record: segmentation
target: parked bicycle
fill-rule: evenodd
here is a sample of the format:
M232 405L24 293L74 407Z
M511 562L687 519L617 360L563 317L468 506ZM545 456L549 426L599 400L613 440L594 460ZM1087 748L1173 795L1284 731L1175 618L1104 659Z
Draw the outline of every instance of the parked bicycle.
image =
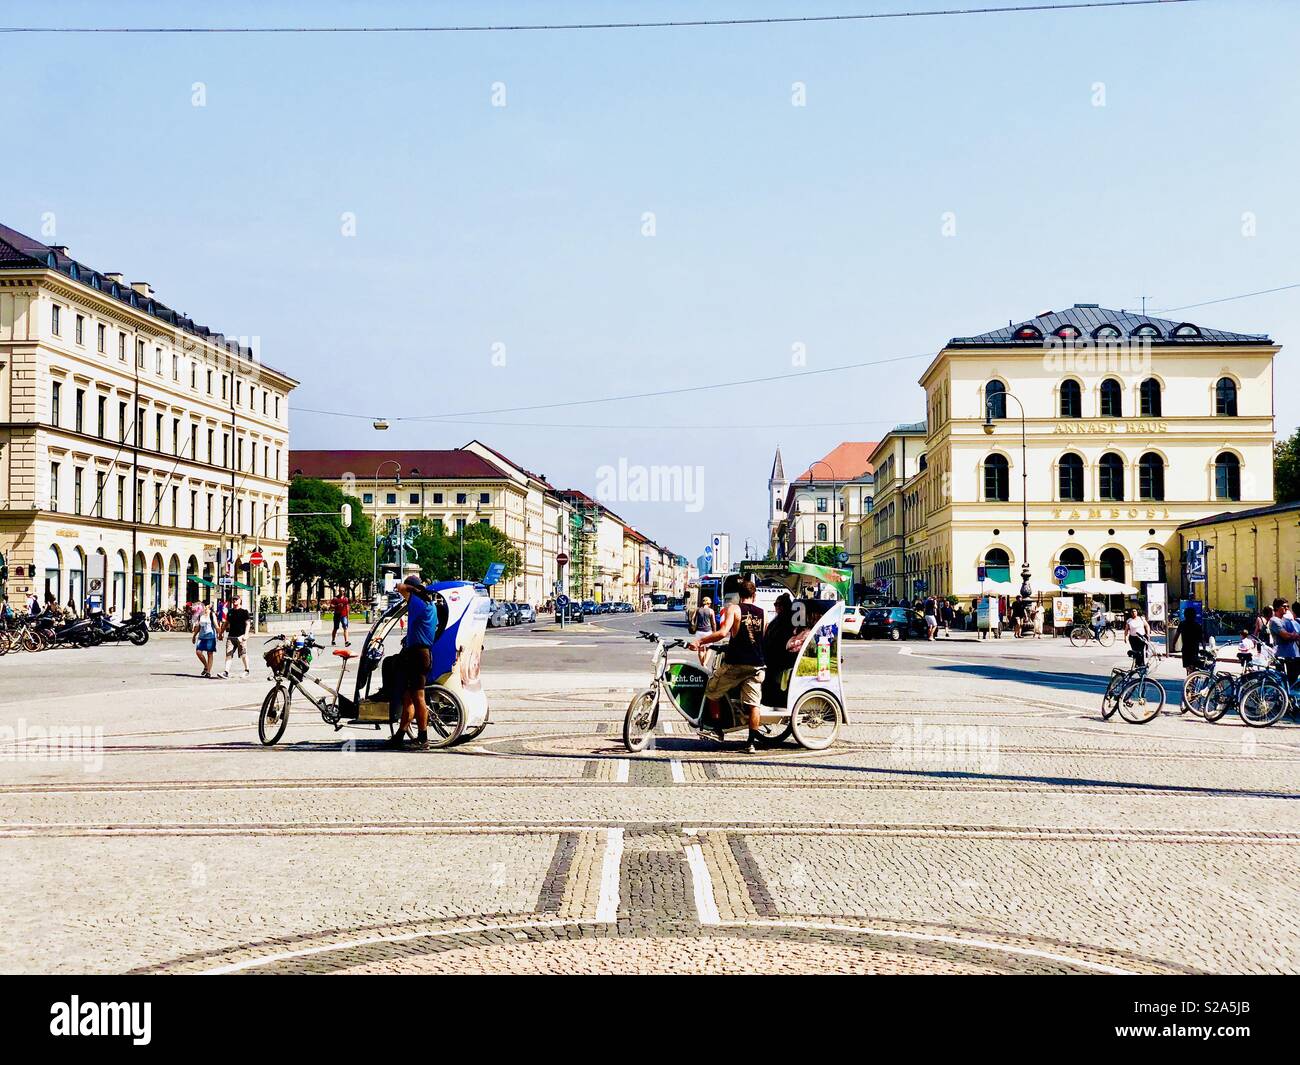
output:
M1145 657L1141 663L1134 662L1129 668L1117 667L1113 670L1102 701L1102 719L1107 720L1117 712L1126 721L1133 724L1145 724L1157 717L1164 707L1165 695L1163 686L1150 675L1158 666L1159 662L1164 656L1155 653L1148 642Z
M1109 647L1115 642L1115 630L1108 624L1099 628L1094 628L1091 624L1083 623L1074 626L1070 632L1070 643L1076 647L1082 647L1095 640L1101 647Z

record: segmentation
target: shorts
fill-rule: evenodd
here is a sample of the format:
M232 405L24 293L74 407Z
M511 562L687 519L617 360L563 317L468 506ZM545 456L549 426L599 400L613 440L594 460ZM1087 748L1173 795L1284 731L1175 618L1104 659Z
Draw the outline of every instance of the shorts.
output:
M335 632L341 627L345 630L347 630L349 626L349 619L347 615L335 615L333 622L333 629Z
M242 635L236 636L232 635L228 637L228 655L232 655L241 657L247 654L246 649L247 635Z
M707 682L704 694L704 699L719 699L734 689L738 689L740 703L745 706L761 706L762 696L761 686L764 676L764 667L758 666L720 662Z
M196 650L200 652L211 653L215 652L217 647L217 643L215 635L199 636L196 645Z
M403 649L401 653L403 688L407 692L423 691L428 683L428 677L432 667L431 649L423 646L411 646Z

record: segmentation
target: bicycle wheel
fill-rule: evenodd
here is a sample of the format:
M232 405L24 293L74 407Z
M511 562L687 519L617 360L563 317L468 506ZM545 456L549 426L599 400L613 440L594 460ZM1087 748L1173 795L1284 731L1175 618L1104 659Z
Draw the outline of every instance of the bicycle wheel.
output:
M290 694L286 688L277 684L267 694L263 701L259 715L258 724L259 737L263 745L272 746L281 739L286 728L289 708Z
M1189 711L1199 716L1204 716L1208 699L1217 679L1215 675L1205 670L1197 670L1187 675L1184 682L1180 713Z
M1209 723L1218 722L1229 710L1236 709L1238 700L1238 682L1232 674L1217 674L1205 698L1202 715Z
M1072 646L1076 647L1082 647L1087 644L1091 636L1090 630L1082 626L1077 626L1071 629L1069 637Z
M1126 722L1144 725L1158 716L1163 707L1165 695L1163 687L1151 677L1142 677L1131 681L1124 687L1119 700L1119 712Z
M1108 686L1103 696L1102 705L1102 719L1107 720L1115 714L1119 708L1119 696L1129 675L1125 671L1116 669L1112 672Z
M1108 626L1100 630L1097 635L1098 643L1103 647L1109 647L1115 642L1115 633L1113 629Z
M466 725L466 713L463 703L453 691L439 684L433 684L426 687L425 694L430 729L429 744L432 749L448 747L459 741Z
M649 745L653 737L656 717L656 697L654 689L647 689L633 697L628 706L623 725L623 741L628 751L638 753L645 750Z
M1258 683L1252 686L1242 695L1239 705L1239 711L1242 721L1249 726L1259 728L1271 726L1284 716L1289 706L1289 696L1286 686L1271 676L1266 676Z

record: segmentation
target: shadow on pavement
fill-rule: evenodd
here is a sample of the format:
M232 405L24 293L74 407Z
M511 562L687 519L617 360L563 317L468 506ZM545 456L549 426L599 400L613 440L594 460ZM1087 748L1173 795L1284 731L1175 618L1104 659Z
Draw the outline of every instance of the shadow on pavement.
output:
M1011 682L1074 692L1084 692L1100 696L1105 690L1109 677L1091 674L1025 670L993 665L957 664L933 666L936 672L949 672L963 674L993 681ZM1167 705L1172 702L1175 708L1181 703L1183 691L1183 679L1163 679L1158 676L1151 678L1159 682L1165 692Z

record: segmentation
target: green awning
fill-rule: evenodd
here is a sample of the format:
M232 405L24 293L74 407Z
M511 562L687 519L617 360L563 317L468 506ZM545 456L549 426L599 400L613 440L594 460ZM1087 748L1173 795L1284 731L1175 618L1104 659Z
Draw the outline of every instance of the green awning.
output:
M216 587L213 582L198 576L187 576L187 580L208 587Z

